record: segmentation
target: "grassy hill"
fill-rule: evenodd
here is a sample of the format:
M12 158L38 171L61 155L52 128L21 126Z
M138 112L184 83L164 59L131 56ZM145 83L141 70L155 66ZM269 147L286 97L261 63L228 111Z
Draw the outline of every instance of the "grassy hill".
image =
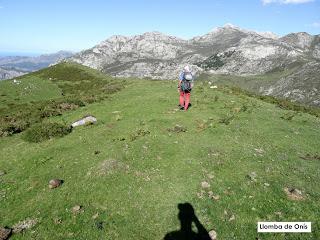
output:
M214 229L220 239L319 239L320 191L320 151L320 120L315 116L302 112L282 109L275 105L222 86L212 90L206 81L197 82L191 97L193 106L186 112L177 109L178 97L176 82L129 79L125 81L109 78L88 68L72 64L61 64L18 79L22 83L14 89L12 80L0 82L1 104L0 119L5 122L9 116L17 121L29 123L19 133L11 132L11 136L0 138L0 170L6 173L0 177L0 226L13 226L23 220L33 220L34 226L24 232L13 234L10 239L163 239L166 234L180 229L177 204L188 202L192 205L199 220L207 231ZM27 129L31 129L33 124L58 123L66 125L88 114L94 115L98 120L97 124L75 128L66 136L32 144L22 139ZM312 234L257 234L257 221L312 221ZM59 188L48 189L48 181L54 178L62 179L63 183ZM77 107L59 108L60 104L73 102ZM35 86L29 92L25 92L25 86ZM81 208L71 209L78 204Z

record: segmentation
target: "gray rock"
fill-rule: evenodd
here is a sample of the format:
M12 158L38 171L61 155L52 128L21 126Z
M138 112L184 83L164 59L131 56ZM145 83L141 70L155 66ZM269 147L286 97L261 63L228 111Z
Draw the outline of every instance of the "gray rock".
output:
M256 172L252 172L247 175L247 176L251 181L256 182L257 181L256 178L257 176Z
M217 238L217 234L215 230L210 230L209 232L209 236L211 239L212 240L216 240Z
M49 188L51 189L56 188L60 186L61 186L61 185L63 181L59 179L51 179L49 182Z
M7 240L10 236L12 232L12 229L5 227L0 227L0 240Z
M29 218L19 222L13 226L13 233L20 233L26 230L31 228L36 225L38 221L35 219L29 219Z
M90 116L85 116L85 117L72 123L71 125L72 127L76 127L86 125L94 124L98 121L97 120L94 116L88 115Z
M201 187L204 189L210 188L210 184L208 182L204 181L202 182L201 183Z
M288 198L291 200L298 201L303 200L306 198L303 195L301 190L294 188L286 188L288 187L284 188L284 190Z

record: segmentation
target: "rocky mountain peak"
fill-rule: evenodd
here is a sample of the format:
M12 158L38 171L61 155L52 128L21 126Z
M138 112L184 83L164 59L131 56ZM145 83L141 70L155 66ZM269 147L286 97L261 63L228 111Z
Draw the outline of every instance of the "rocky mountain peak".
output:
M311 45L315 37L305 32L299 32L297 33L291 33L279 39L281 40L281 41L296 47L303 49L309 48Z

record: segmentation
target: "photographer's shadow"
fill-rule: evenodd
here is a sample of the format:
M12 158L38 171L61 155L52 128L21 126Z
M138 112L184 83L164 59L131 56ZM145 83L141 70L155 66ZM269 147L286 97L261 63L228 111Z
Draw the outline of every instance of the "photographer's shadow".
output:
M164 238L164 240L211 240L211 239L207 231L200 222L195 214L194 209L190 203L183 203L178 204L178 206L179 211L178 216L179 221L180 219L181 228L179 231L175 231L167 233ZM197 229L197 233L192 230L192 223L194 223Z

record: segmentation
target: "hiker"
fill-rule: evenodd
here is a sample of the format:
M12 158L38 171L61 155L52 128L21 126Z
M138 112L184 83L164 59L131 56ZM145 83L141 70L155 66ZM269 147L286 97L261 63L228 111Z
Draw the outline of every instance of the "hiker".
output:
M190 66L185 66L182 72L180 73L179 78L178 91L180 95L179 102L179 104L180 110L184 110L186 111L191 105L190 101L190 97L191 91L193 87L193 75L189 67Z

